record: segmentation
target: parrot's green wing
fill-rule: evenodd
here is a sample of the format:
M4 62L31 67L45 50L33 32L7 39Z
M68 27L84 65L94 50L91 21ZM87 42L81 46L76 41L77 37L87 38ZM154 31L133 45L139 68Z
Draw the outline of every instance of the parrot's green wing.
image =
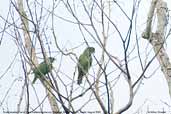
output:
M45 75L49 73L52 69L53 68L52 63L54 60L55 59L51 60L51 58L48 58L49 62L49 63L48 65L45 61L39 64L38 67L36 67L33 71L33 72L35 76L32 83L34 84L37 79L40 78L41 78Z
M80 56L78 66L78 84L81 84L82 83L82 79L84 75L88 72L88 63L87 58L84 54Z
M84 53L80 55L78 63L78 79L77 83L80 85L82 82L83 76L87 74L90 67L91 67L92 63L92 59L91 55L94 51L89 50L89 48L88 48L83 52Z

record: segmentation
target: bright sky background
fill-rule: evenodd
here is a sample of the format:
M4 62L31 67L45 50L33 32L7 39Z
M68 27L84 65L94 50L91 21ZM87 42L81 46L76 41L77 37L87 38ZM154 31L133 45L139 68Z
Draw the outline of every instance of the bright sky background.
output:
M169 107L160 101L167 102L171 107L171 101L169 97L167 85L164 76L161 72L157 60L156 59L145 75L149 76L154 70L154 69L158 68L157 72L150 78L143 81L144 85L141 86L136 95L132 106L125 114L131 114L137 111L143 104L142 114L145 114L148 106L152 110L160 110L164 109L170 111ZM22 76L23 72L18 58L8 73L2 78L0 78L0 98L4 98L6 93L13 83L14 80L17 79L8 95L4 102L0 99L0 103L3 102L3 105L0 105L0 114L4 109L5 111L8 105L10 110L15 110L17 106L16 104L19 98L21 91L21 87L23 84L21 80L24 78ZM59 38L59 43L62 48L64 47L69 48L79 45L83 40L79 37L82 35L78 32L78 27L68 23L64 22L59 19L57 19L54 21L58 23L55 28L57 32L56 34ZM17 48L12 38L7 35L4 35L3 41L0 47L1 56L0 63L0 77L4 73L14 58L14 56L17 52ZM143 32L146 21L147 12L150 4L149 0L142 0L141 4L139 9L138 26L137 30L139 35ZM123 82L119 82L122 86L116 88L114 92L117 96L115 99L117 104L116 109L123 106L123 105L127 100L127 94L125 86ZM61 70L63 69L67 75L72 75L76 65L64 57L62 60L64 64L61 66ZM0 15L5 18L7 14L9 7L8 1L3 0L5 1L1 1L0 8ZM113 41L116 44L112 47L107 48L113 52L117 55L121 55L121 50L117 48L120 43L109 39L109 45L112 45ZM135 69L139 66L136 66L136 60L130 64L132 70L135 70L134 75L137 76L141 73ZM171 38L168 38L166 48L168 55L171 55ZM36 83L35 88L38 93L44 92L44 90L39 82ZM124 0L120 0L126 11L129 11L129 5L126 4L130 2L124 2ZM59 53L52 54L58 59L55 63L57 67L60 59ZM144 51L147 44L147 40L142 40L140 46L144 47ZM70 16L64 13L63 9L57 11L64 17L68 17ZM83 45L80 49L75 50L79 55L86 46L87 45ZM124 32L127 30L121 22L120 26L120 30ZM115 14L119 16L115 21L119 22L124 20L119 14ZM171 11L171 0L167 0L168 7ZM97 109L92 104L85 108ZM44 94L38 94L42 100L44 98ZM34 99L35 95L34 94L30 101L35 103ZM1 24L0 31L4 25L0 20L0 26ZM99 52L95 52L95 56L99 56ZM36 107L38 105L33 103L32 107ZM47 7L50 7L49 3L47 3ZM92 43L92 45L98 47L98 46ZM92 68L90 72L94 72ZM32 86L30 91L33 91ZM47 106L47 111L49 108ZM95 65L95 62L92 63ZM148 47L151 48L151 46ZM62 77L65 78L67 77ZM23 106L24 108L24 103Z

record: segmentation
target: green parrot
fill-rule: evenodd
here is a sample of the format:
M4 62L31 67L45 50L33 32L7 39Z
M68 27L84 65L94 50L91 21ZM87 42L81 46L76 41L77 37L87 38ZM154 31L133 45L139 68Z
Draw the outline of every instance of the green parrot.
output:
M52 63L54 62L55 58L51 57L50 57L46 59L48 60L47 61L49 64L46 63L46 61L44 61L37 66L37 67L33 69L33 72L35 76L32 83L33 85L37 79L38 78L42 78L40 77L44 76L49 73L52 69L53 68Z
M77 83L79 86L82 82L83 76L87 74L90 67L91 67L92 63L92 58L91 54L95 52L95 48L93 47L88 47L88 49L87 47L81 55L80 55L78 63L78 79Z

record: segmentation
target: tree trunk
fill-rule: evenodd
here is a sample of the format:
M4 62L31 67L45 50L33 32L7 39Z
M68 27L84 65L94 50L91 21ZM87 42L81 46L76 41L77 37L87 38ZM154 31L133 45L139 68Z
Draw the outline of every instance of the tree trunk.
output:
M31 61L31 62L29 63L32 69L34 63L35 67L36 66L38 65L38 61L36 56L35 49L32 45L31 36L30 38L29 29L29 25L26 13L25 12L23 6L23 0L18 0L18 12L20 16L21 22L22 20L22 27L24 36L25 46L26 50L28 51L29 57ZM48 87L50 86L46 83L42 85L44 85L45 86L46 90L46 94L48 95L48 99L53 113L55 114L55 111L56 113L60 111L59 110L55 97L51 94L51 88Z
M148 17L146 28L143 34L142 33L142 37L146 39L150 42L153 47L153 49L161 67L161 69L163 73L168 84L169 92L171 98L171 64L169 60L169 58L164 47L165 40L165 34L166 26L168 22L167 17L167 3L162 0L153 0L151 6ZM155 33L152 33L151 30L151 23L150 23L153 19L152 20L154 13L154 9L158 10L157 11L157 29Z

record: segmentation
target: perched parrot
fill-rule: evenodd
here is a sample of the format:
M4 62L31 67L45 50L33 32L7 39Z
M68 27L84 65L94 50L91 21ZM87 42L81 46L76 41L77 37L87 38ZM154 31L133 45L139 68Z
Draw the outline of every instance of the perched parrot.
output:
M92 63L92 58L91 54L95 52L95 48L93 47L88 47L88 49L87 47L81 55L80 55L78 63L78 79L77 84L79 84L79 86L82 82L83 76L87 74L90 67L91 67Z
M37 66L37 67L33 69L33 72L35 76L33 81L32 84L34 84L37 79L42 77L43 76L44 76L49 73L52 69L53 68L52 63L54 62L55 58L51 57L47 58L48 65L46 62L47 61L44 61Z

